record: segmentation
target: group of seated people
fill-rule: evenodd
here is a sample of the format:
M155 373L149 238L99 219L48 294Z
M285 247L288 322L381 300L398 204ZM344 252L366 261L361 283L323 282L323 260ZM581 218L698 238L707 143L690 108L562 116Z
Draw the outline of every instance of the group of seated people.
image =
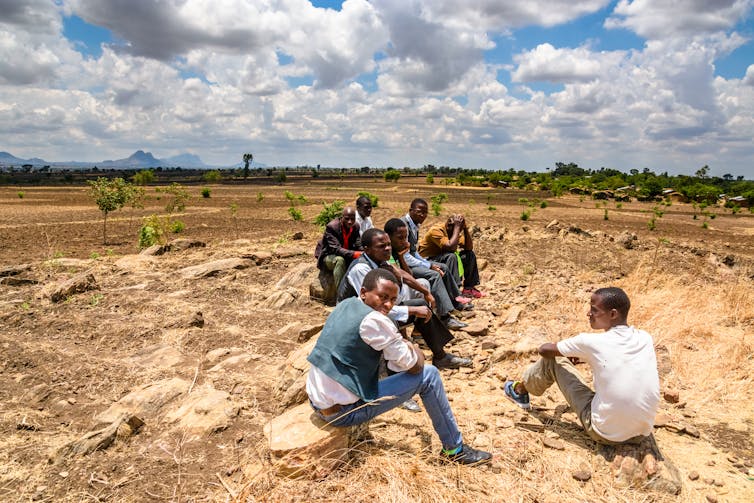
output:
M464 325L449 314L454 310L473 309L470 300L484 295L476 289L479 279L471 236L463 215L452 215L442 224L434 225L420 241L419 228L427 216L427 202L416 198L405 217L387 220L383 231L372 225L370 199L362 196L353 207L345 207L341 217L329 223L315 253L319 267L331 270L338 286L337 302L307 360L312 364L305 386L313 409L320 418L336 427L360 424L396 407L421 410L412 398L418 393L442 445L441 459L461 464L480 464L490 461L491 454L465 444L448 401L438 369L453 369L472 366L472 360L446 352L443 348L454 338L448 329ZM636 443L651 434L659 401L659 380L652 336L627 324L630 301L622 289L611 287L597 290L591 295L588 317L592 329L606 330L604 334L583 333L556 343L546 343L539 348L540 360L527 369L520 381L506 381L502 395L523 409L530 410L529 393L538 396L556 382L590 438L602 444ZM400 329L410 323L432 353L432 365L425 363L425 355L416 342L405 338ZM575 368L577 358L587 361L594 374L594 392Z

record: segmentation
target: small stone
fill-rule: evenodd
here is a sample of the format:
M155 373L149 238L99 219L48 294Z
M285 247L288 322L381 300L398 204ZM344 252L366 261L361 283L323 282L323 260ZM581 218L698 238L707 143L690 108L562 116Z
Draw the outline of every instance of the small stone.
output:
M667 425L670 421L670 417L666 414L662 413L660 413L655 417L654 426L657 427L663 427Z
M591 472L584 470L579 470L572 473L572 477L577 480L583 482L585 482L591 479Z
M69 476L69 472L67 471L62 471L58 473L61 478L67 478Z
M76 404L77 402L75 398L72 397L67 399L67 402L72 405Z
M685 433L695 438L700 438L700 434L698 429L695 427L691 425L685 425L684 430Z
M293 240L302 240L304 237L304 233L300 231L295 233L294 233L291 238Z
M674 404L679 402L679 392L676 390L665 390L663 393L663 397L668 403L672 403Z
M708 477L703 479L704 483L708 485L713 485L715 481L713 478L710 478Z
M543 445L550 448L558 450L564 450L565 448L564 443L559 440L554 438L550 438L546 436L542 438Z
M711 503L717 503L718 501L716 495L711 494L707 494L705 497L708 502Z
M482 350L493 350L497 348L499 344L494 341L488 340L482 342L481 347Z
M706 463L707 466L715 466L715 464L716 464L714 460L708 460Z
M693 481L697 480L701 477L700 476L698 472L694 470L695 471L691 471L688 475L688 478Z
M715 480L714 485L717 487L722 487L724 486L724 482L719 480Z
M734 464L738 462L738 458L732 455L728 455L726 459L730 462Z

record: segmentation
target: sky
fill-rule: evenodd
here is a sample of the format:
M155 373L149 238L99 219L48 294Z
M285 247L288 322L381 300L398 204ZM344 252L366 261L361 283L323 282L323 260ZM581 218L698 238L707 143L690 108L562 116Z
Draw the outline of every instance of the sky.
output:
M161 158L192 152L211 165L236 165L246 151L268 166L389 167L451 166L474 169L543 171L559 162L574 162L583 168L649 169L657 173L692 174L707 164L712 175L732 174L754 180L754 0L357 0L335 1L277 0L0 0L0 149L21 158L39 157L49 161L97 161L127 157L139 148Z

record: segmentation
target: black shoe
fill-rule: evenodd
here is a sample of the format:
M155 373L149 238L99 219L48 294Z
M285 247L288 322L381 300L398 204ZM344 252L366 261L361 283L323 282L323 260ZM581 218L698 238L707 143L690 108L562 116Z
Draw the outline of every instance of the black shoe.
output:
M400 405L401 408L411 412L421 412L421 408L417 402L413 399L409 399L404 402Z
M445 460L456 463L466 465L479 465L490 462L492 455L486 451L478 450L466 444L462 444L462 448L458 453L449 455L441 451L440 457Z
M468 326L469 325L451 316L450 315L447 319L443 320L446 327L450 330L458 330Z
M471 359L461 357L453 355L450 353L446 353L444 357L440 359L433 359L433 365L439 369L456 369L460 367L472 367L473 363Z

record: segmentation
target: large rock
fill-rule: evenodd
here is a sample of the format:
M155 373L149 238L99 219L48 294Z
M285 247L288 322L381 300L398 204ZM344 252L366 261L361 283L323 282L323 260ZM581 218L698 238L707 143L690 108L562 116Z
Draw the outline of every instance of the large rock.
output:
M49 296L52 302L60 302L75 294L81 293L99 288L93 275L88 272L84 272L49 288L44 293Z
M269 309L281 309L296 303L297 299L299 299L301 295L300 291L289 287L282 290L277 290L267 297L265 304Z
M335 284L332 272L320 270L318 276L309 282L309 298L322 302L327 305L335 305L337 294L337 285Z
M309 283L311 278L317 270L316 264L308 263L302 263L291 269L276 283L275 287L278 289L282 289L289 287L305 290Z
M349 429L328 426L315 415L309 404L302 404L271 420L263 427L270 449L270 456L277 473L288 477L318 479L324 478L345 461L349 451Z
M143 367L147 367L166 368L174 366L184 362L184 356L175 348L165 344L157 344L142 349L127 359L128 362Z
M201 248L206 247L206 243L198 240L182 238L178 238L173 240L166 245L168 251L179 251L188 249L193 248Z
M239 407L233 403L228 393L211 387L193 388L192 393L184 399L182 403L177 409L166 414L165 419L171 423L176 423L180 430L201 434L206 434L222 430L228 427L233 419L238 413Z
M188 391L191 383L179 378L172 378L147 384L139 387L129 393L113 404L106 410L94 418L100 423L111 423L124 415L136 415L140 417L155 415L166 405L182 394Z
M274 390L275 396L279 404L279 410L305 402L307 398L305 387L307 375L310 365L306 359L316 343L318 337L313 337L309 341L290 353L282 367L281 374L277 384Z
M59 464L64 458L79 455L87 455L97 450L102 450L107 449L124 430L128 431L129 435L137 432L145 424L142 420L135 416L127 414L122 414L111 423L105 427L88 432L78 439L68 443L58 449L50 459L50 463Z
M195 279L208 277L218 275L222 273L237 269L243 269L247 268L252 264L249 260L242 258L229 258L209 262L180 269L179 274L186 279Z
M652 434L640 444L636 445L625 444L614 446L600 446L600 456L608 463L618 485L628 487L644 488L677 495L681 492L682 482L680 472L670 460L662 455Z
M126 255L119 259L114 264L115 267L123 271L147 271L153 266L156 260L153 256L146 254L137 254L135 255Z
M22 264L20 265L12 266L8 266L0 268L0 277L14 276L30 270L32 268L31 264Z

